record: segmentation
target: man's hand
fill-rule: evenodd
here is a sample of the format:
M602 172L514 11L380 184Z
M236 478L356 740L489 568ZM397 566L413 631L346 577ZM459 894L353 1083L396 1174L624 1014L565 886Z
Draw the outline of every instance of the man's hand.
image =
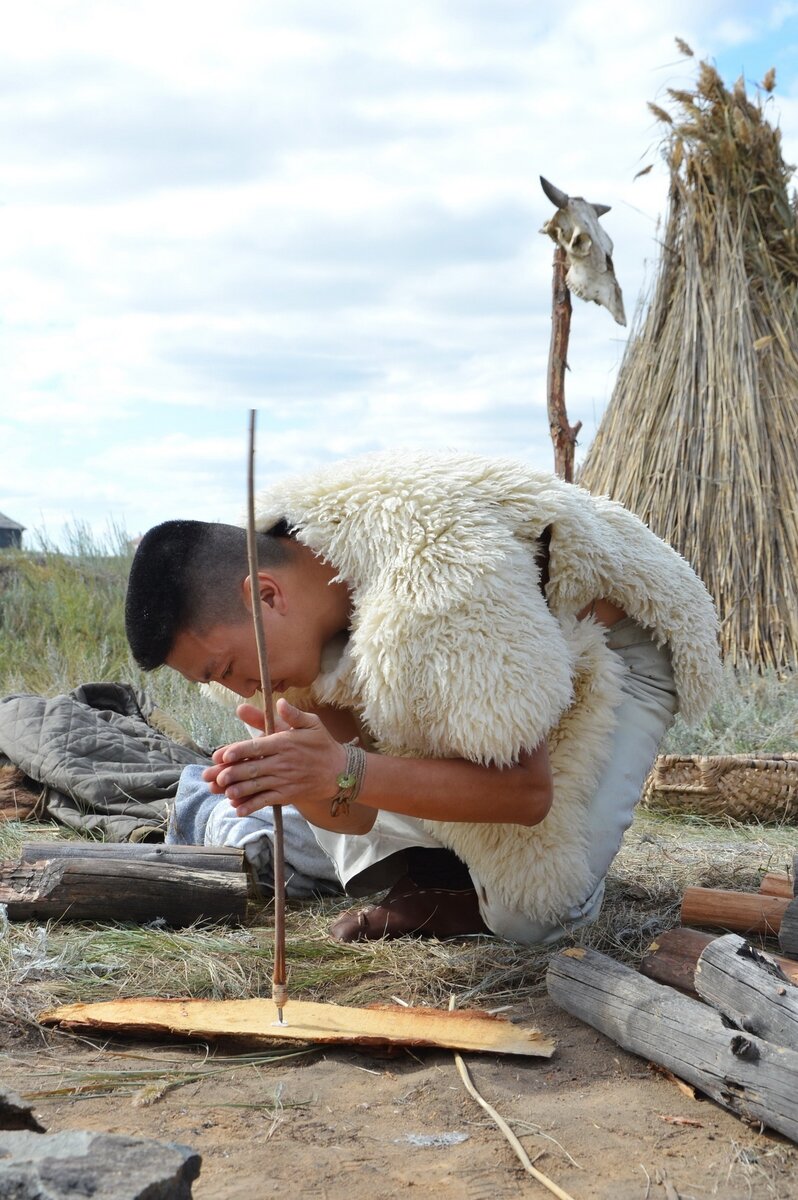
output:
M215 794L225 794L240 816L246 816L268 805L293 804L305 810L309 820L313 819L307 808L315 804L324 806L329 817L329 805L337 790L337 775L345 770L346 754L344 747L331 736L318 716L303 711L280 698L275 715L275 733L222 747L212 754L214 765L202 773ZM237 714L247 725L265 729L264 713L256 706L246 703L238 707Z

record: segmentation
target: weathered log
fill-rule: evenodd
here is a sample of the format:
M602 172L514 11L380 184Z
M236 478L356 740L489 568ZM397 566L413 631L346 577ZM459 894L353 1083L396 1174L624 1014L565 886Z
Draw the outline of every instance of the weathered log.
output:
M779 944L783 953L791 957L798 958L798 897L787 904L781 923L779 934Z
M798 1051L798 989L775 964L736 934L730 934L713 940L702 952L695 970L695 988L699 996L710 1004L739 1029L784 1047Z
M68 858L47 862L0 865L0 902L6 905L10 920L52 919L140 922L162 917L170 926L184 926L199 920L238 922L245 917L249 887L245 875L115 859Z
M685 927L677 927L658 936L651 945L639 968L642 974L661 983L677 988L687 994L696 996L694 980L696 966L703 950L716 939L716 935ZM791 982L798 985L798 962L780 955L767 952L760 952L769 961L777 965Z
M697 887L688 887L684 894L681 910L682 925L698 925L746 934L764 934L775 936L778 932L783 915L790 901L785 898L745 892Z
M149 843L97 843L82 841L38 841L22 843L19 855L21 862L37 862L71 858L137 861L135 862L169 864L188 868L205 869L221 872L243 872L247 863L243 851L234 847L153 844Z
M761 894L792 898L796 894L794 888L794 879L785 872L769 872L764 875L761 881L759 890Z
M568 1012L601 1031L625 1049L667 1068L738 1116L765 1124L798 1142L798 1054L750 1034L727 1028L721 1016L712 1008L653 981L606 956L584 948L564 950L550 962L546 981L551 998Z
M134 1036L180 1036L204 1041L230 1037L240 1043L256 1046L282 1041L335 1044L431 1046L483 1052L552 1057L556 1042L534 1027L511 1024L504 1016L473 1010L453 1011L385 1005L357 1008L294 1000L287 1002L283 1024L278 1022L275 1001L266 998L221 1001L153 998L146 997L67 1005L38 1014L41 1022L86 1031L98 1030Z

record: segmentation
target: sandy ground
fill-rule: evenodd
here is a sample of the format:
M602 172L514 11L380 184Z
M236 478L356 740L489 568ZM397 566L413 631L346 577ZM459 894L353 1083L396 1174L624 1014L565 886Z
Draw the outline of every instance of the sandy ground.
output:
M202 1171L193 1193L197 1200L245 1200L272 1195L338 1200L379 1200L408 1195L455 1200L489 1200L550 1194L524 1172L500 1131L465 1090L450 1052L403 1052L388 1058L345 1049L318 1051L274 1065L233 1067L215 1078L167 1090L159 1100L145 1104L128 1094L76 1101L55 1097L32 1099L36 1113L49 1133L69 1129L104 1130L185 1143L202 1154ZM511 1017L535 1024L558 1039L558 1050L551 1060L469 1056L468 1064L478 1090L510 1122L535 1164L577 1200L684 1200L714 1196L724 1200L790 1200L798 1194L798 1147L745 1125L709 1101L696 1100L597 1033L543 1000L512 1010ZM3 1084L26 1097L57 1087L65 1071L107 1071L163 1065L166 1082L177 1065L188 1069L206 1056L202 1048L91 1042L7 1022L0 1025Z

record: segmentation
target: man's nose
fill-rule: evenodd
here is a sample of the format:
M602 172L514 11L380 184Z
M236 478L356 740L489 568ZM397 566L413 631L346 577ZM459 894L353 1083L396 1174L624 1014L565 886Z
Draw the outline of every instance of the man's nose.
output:
M242 676L238 677L229 678L223 681L226 686L244 699L250 699L259 689L259 682Z

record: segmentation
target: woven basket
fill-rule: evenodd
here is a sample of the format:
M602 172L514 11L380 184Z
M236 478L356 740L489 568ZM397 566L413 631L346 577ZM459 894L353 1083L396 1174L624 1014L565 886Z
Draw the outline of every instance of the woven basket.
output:
M763 755L690 756L666 755L658 757L644 785L642 799L643 805L676 814L696 814L712 819L728 819L766 823L798 822L798 754Z

